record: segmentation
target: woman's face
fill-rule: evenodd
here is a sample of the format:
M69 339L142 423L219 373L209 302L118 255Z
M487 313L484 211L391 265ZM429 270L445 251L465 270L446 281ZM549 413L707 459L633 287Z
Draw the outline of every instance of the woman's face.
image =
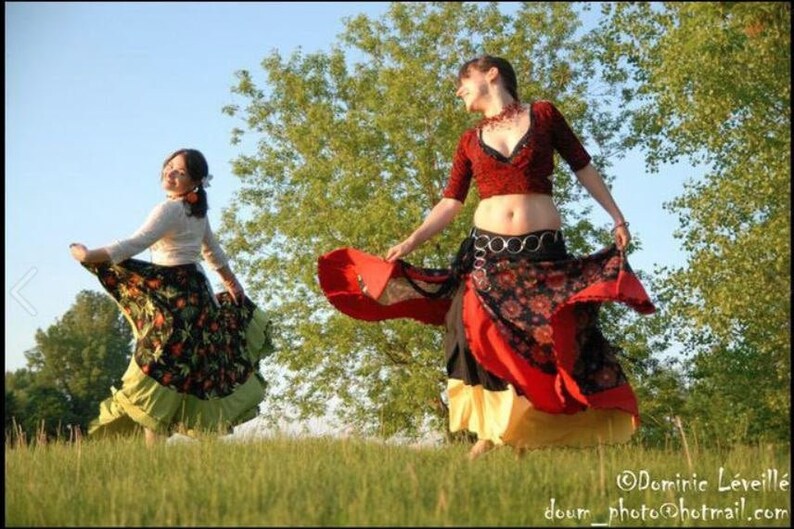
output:
M184 156L180 154L171 159L164 167L161 175L162 183L162 188L170 195L176 196L183 195L189 192L195 185L188 174Z
M482 97L488 93L489 80L487 74L478 70L477 68L470 66L464 76L460 79L458 88L456 92L456 96L461 98L464 103L466 110L470 112L481 110Z

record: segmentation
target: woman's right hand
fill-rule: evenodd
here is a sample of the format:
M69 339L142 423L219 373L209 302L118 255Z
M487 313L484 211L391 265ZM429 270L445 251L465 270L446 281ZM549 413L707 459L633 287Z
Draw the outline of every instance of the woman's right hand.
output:
M385 258L387 262L393 262L409 254L416 248L445 228L462 207L462 202L456 199L448 198L443 198L440 202L436 204L421 226L402 242L389 249Z
M409 254L414 248L413 244L408 240L406 240L396 245L389 249L386 255L385 259L389 262L393 262Z
M72 255L77 261L82 262L85 260L88 252L88 249L83 244L77 243L71 243L70 246L70 251Z

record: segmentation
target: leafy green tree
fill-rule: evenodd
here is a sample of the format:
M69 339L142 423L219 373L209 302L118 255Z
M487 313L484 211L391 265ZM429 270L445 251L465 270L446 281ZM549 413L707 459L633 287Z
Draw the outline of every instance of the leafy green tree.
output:
M49 438L62 437L69 438L68 428L78 425L79 419L75 414L66 395L51 386L36 384L28 388L28 397L20 425L25 433L27 440L39 439L42 433Z
M624 306L616 304L602 307L603 316L600 321L602 331L619 349L618 356L635 391L639 404L641 427L635 439L645 445L667 446L672 438L678 435L674 421L676 417L686 417L687 411L686 367L680 359L669 354L673 346L667 328L670 319L664 311L659 311L649 316L637 316ZM656 295L653 288L649 288L649 294L657 308L665 306L665 300ZM654 276L636 271L645 286L653 284Z
M626 145L643 147L650 169L682 158L706 165L708 172L701 180L688 183L683 194L665 206L680 216L678 235L689 257L685 266L662 270L664 277L657 284L664 300L669 330L690 354L690 416L706 431L725 440L747 440L761 438L788 439L790 403L790 93L790 4L781 2L735 3L726 2L612 3L603 5L603 19L593 45L599 50L607 81L622 88L623 104L632 114Z
M44 420L47 424L77 424L86 432L87 425L98 413L99 402L109 396L109 390L112 385L117 385L130 359L133 336L130 326L113 300L104 293L82 291L77 295L75 303L57 322L45 331L39 329L36 334L36 347L25 353L28 363L27 375L16 377L17 394L24 403L21 409L26 415L23 424Z
M243 128L233 130L233 143L252 133L257 152L237 158L232 168L243 184L224 217L224 243L247 271L252 289L261 293L280 317L281 341L275 359L282 381L267 409L270 416L283 416L291 403L302 418L324 414L331 399L338 399L340 415L350 424L384 434L416 432L427 421L440 426L438 398L445 385L441 330L402 320L369 325L338 313L323 299L316 279L318 255L346 245L380 255L418 226L442 195L459 135L474 122L454 96L455 73L463 62L484 52L509 58L517 72L522 100L549 99L556 103L593 151L595 163L604 173L616 151L620 118L603 110L610 101L587 91L594 71L593 56L575 36L579 18L570 3L524 3L512 16L503 15L495 4L455 3L393 3L386 15L377 21L361 15L347 21L339 43L328 52L305 54L299 50L285 60L276 50L262 61L265 77L260 88L251 71L239 71L232 91L245 101L225 107L227 114L241 118ZM586 218L593 205L566 165L559 164L555 177L555 198L565 218L567 239L573 252L589 251L609 240L608 230L599 230ZM468 230L476 198L474 191L454 224L409 257L413 264L445 268Z
M5 378L6 388L6 415L5 424L7 437L16 441L35 439L42 433L49 437L53 437L65 433L66 426L76 422L66 395L49 385L41 384L35 372L23 368L13 372L6 372Z
M5 389L6 399L5 406L6 412L5 425L7 437L15 439L20 429L29 438L35 430L35 419L30 420L26 419L32 415L28 411L29 394L35 382L35 374L26 368L22 368L15 371L5 373Z
M15 427L15 418L21 416L21 407L17 395L7 387L8 385L8 375L12 373L6 372L6 379L5 400L4 404L5 410L5 429L6 437L12 434Z
M12 392L7 389L5 391L5 398L4 402L5 410L5 431L8 433L12 425L13 417L18 416L18 405L17 400Z

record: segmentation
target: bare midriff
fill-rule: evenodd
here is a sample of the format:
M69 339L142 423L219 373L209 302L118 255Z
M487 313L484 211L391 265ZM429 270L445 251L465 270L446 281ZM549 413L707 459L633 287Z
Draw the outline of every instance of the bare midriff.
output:
M561 228L561 217L550 195L542 194L509 194L507 195L497 195L481 200L474 213L474 225L480 229L504 235L520 235L535 231L548 229L556 230Z

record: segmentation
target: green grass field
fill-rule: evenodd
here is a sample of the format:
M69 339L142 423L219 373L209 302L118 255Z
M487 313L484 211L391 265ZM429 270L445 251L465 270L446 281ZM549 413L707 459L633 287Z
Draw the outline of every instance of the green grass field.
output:
M273 438L233 444L205 436L198 443L145 448L141 437L13 447L7 440L5 451L6 526L172 526L361 525L508 526L790 526L790 446L757 446L708 451L693 450L689 460L681 450L646 449L636 444L579 449L553 449L529 452L520 461L505 447L472 462L466 460L467 445L422 448L346 439L316 438Z

